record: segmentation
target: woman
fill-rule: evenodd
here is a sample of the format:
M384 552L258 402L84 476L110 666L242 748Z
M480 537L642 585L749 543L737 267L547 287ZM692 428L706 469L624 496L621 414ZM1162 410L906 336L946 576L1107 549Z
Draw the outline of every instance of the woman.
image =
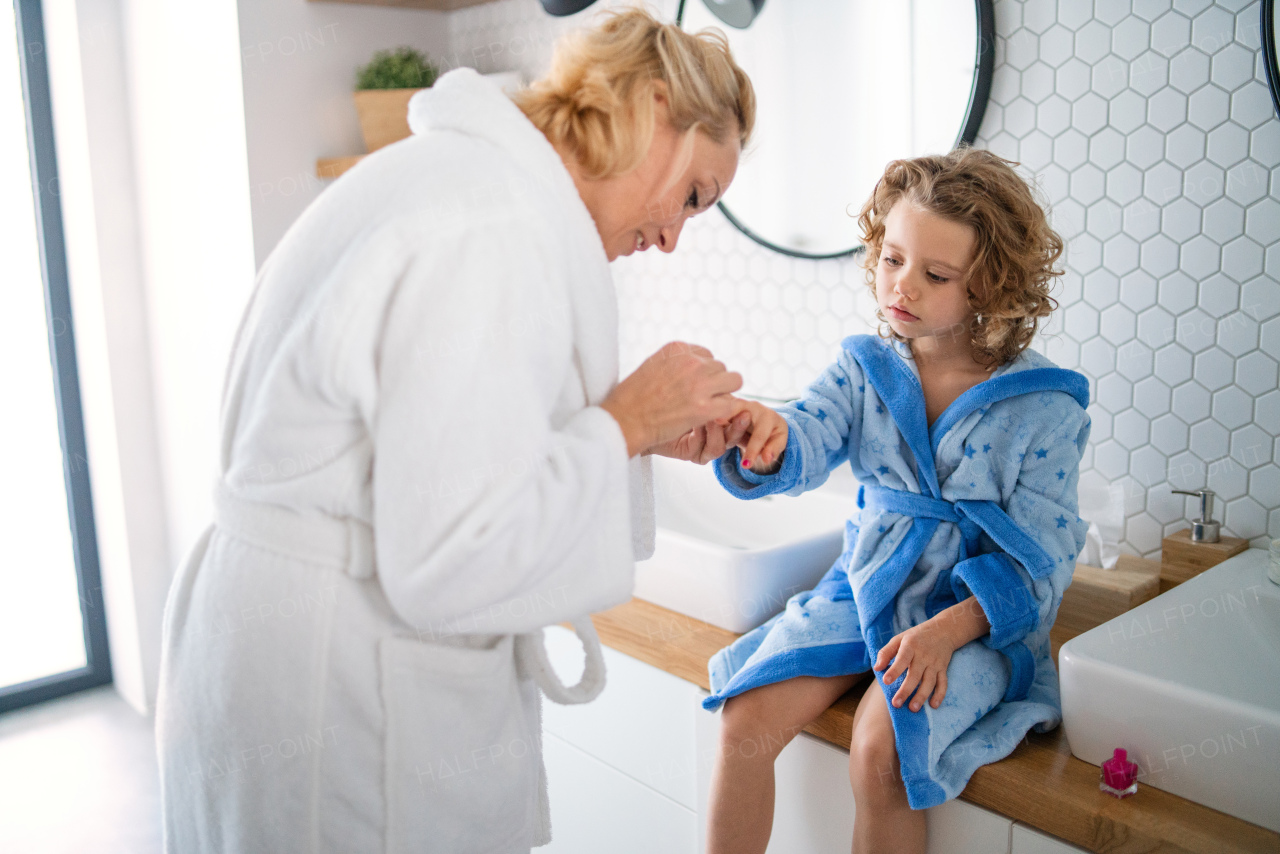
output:
M742 380L697 346L670 344L617 384L616 307L607 262L650 246L673 251L685 219L710 207L729 185L754 120L753 90L720 38L689 35L633 9L561 45L548 76L511 101L469 69L449 73L410 104L413 137L368 157L307 209L264 265L228 367L217 518L175 580L167 606L157 727L168 851L522 852L551 838L540 749L540 688L561 701L588 700L602 685L598 644L584 615L624 602L631 593L635 560L652 549L652 505L642 455L657 452L706 463L742 432L727 422ZM573 619L588 648L587 676L574 690L561 687L546 667L540 627Z

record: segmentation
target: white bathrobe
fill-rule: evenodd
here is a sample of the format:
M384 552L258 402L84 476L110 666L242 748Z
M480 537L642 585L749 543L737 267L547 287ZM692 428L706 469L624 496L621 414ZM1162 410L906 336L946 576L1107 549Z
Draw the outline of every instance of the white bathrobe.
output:
M222 465L217 517L176 577L167 606L157 723L167 851L177 854L224 852L518 852L546 842L551 836L540 750L540 690L581 701L593 691L563 692L542 670L541 627L620 604L632 591L634 560L652 552L652 495L647 468L629 456L618 424L599 405L617 381L616 302L605 252L588 212L555 150L495 86L466 68L446 75L410 103L412 137L375 153L337 181L301 216L263 266L232 357L224 393Z

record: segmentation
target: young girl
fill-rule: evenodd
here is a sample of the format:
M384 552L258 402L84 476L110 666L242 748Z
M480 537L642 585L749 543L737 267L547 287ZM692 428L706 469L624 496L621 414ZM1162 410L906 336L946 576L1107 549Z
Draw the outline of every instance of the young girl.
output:
M715 464L722 486L743 499L814 489L846 459L862 485L858 516L847 523L844 552L815 589L793 596L783 612L714 656L707 709L723 706L720 750L712 788L708 852L764 852L772 828L773 762L785 744L872 669L875 677L854 714L849 771L856 805L854 852L924 852L925 809L959 795L976 767L1007 756L1030 728L1045 732L1061 720L1057 679L1048 636L1088 527L1076 516L1078 466L1089 432L1087 380L1026 348L1055 303L1047 294L1063 246L1029 188L1006 161L985 151L961 148L951 154L892 162L858 217L866 248L867 279L876 296L882 336L852 336L843 342L841 355L797 401L775 410L750 402L751 433Z

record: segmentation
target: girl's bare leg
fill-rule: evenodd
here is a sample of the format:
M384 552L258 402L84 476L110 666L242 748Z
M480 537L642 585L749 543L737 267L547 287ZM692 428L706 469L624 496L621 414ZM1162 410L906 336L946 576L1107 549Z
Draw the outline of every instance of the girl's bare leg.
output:
M719 749L711 783L707 854L760 854L765 851L770 837L774 806L774 761L785 745L856 683L857 675L825 678L803 676L749 690L728 700L722 710Z
M856 804L853 850L854 854L924 854L926 847L926 813L910 808L902 779L887 698L877 683L868 687L855 713L852 731L849 772Z

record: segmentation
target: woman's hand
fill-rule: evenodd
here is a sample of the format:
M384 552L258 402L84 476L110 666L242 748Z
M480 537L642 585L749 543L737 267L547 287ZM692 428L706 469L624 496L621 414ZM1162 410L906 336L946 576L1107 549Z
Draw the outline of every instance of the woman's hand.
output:
M947 684L946 673L950 659L955 650L951 635L935 618L895 635L881 650L872 668L877 671L888 669L882 677L885 684L890 685L905 672L906 678L892 699L893 707L900 707L911 698L910 709L914 712L920 711L926 701L935 709L940 706L945 696Z
M672 441L651 447L648 452L702 465L722 456L728 448L736 446L745 434L750 424L750 416L744 411L733 417L726 425L715 420L696 428Z
M749 436L745 442L739 441L735 444L742 449L742 465L756 474L763 475L774 473L779 467L776 462L786 448L788 437L788 425L784 418L774 410L758 402L752 401L742 401L743 405L751 419Z
M725 424L742 409L742 402L731 396L742 386L742 375L727 370L706 348L682 342L670 342L647 359L633 373L618 384L601 406L617 420L626 439L630 456L660 446L664 446L711 422Z

